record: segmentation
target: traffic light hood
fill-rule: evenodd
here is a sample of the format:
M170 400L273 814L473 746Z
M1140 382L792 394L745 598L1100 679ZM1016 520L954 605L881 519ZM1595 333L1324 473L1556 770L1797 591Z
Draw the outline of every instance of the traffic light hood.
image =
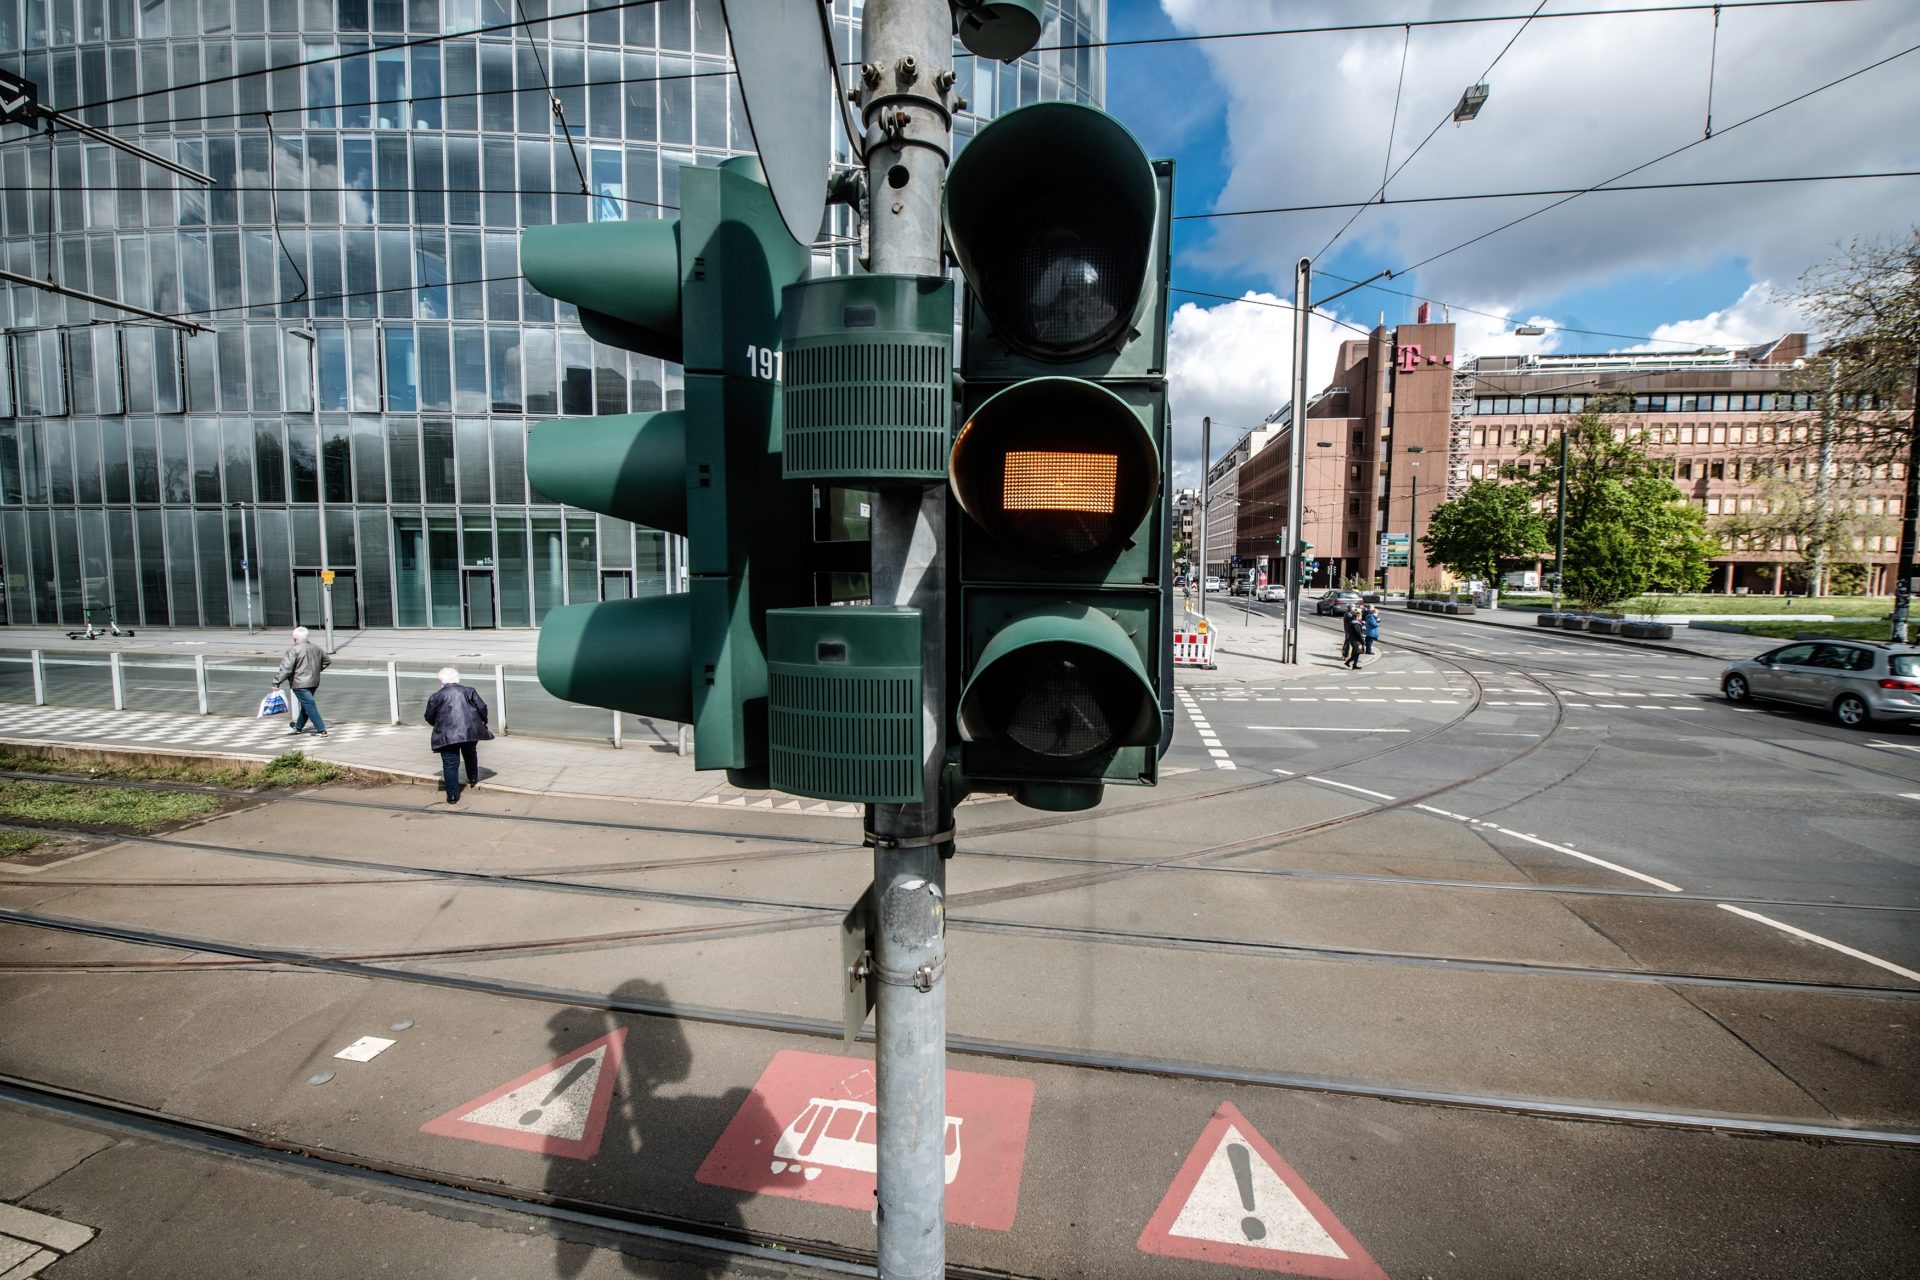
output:
M994 634L981 653L958 703L957 726L962 740L985 742L1059 763L1082 760L1127 746L1158 745L1161 733L1160 704L1133 637L1109 614L1080 603L1043 604L1024 612Z
M943 195L945 230L953 254L1001 340L1022 353L1042 360L1069 361L1121 343L1129 336L1151 263L1159 187L1151 161L1125 126L1097 109L1067 102L1045 102L1012 111L984 127L953 161Z
M583 327L596 341L678 363L682 358L680 221L623 221L530 227L521 236L521 267L526 280L542 294L577 305Z

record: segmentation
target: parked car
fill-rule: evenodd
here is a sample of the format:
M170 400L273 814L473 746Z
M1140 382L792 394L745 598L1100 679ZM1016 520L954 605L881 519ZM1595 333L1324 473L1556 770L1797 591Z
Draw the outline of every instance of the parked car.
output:
M1736 704L1761 699L1825 709L1844 727L1865 728L1875 719L1920 721L1920 648L1859 641L1827 640L1793 643L1729 665L1722 672L1721 685L1725 697Z
M1257 590L1255 599L1261 602L1274 603L1284 603L1286 598L1284 583L1270 582Z
M1221 578L1215 575L1206 575L1204 589L1208 593L1218 593L1224 589L1224 584Z
M1349 611L1353 606L1362 602L1363 598L1357 591L1336 589L1327 591L1316 600L1315 609L1317 615L1337 615Z

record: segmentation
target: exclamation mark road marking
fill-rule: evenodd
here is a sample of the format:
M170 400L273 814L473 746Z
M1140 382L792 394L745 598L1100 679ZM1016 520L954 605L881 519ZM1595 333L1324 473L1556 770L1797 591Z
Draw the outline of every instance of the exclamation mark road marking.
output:
M519 1117L519 1124L529 1127L540 1119L546 1106L551 1104L598 1064L599 1058L589 1055L576 1061L543 1100L540 1106L529 1110Z
M1249 1241L1258 1241L1264 1238L1267 1230L1260 1218L1252 1215L1256 1207L1252 1178L1251 1162L1249 1148L1239 1143L1228 1143L1227 1153L1233 1169L1243 1207L1249 1213L1241 1222L1242 1231Z

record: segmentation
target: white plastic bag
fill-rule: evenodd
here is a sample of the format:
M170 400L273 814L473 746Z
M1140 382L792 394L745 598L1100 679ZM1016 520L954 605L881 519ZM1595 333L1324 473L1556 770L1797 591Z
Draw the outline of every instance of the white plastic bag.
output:
M285 694L275 686L262 700L257 714L258 718L281 716L288 714L288 701Z

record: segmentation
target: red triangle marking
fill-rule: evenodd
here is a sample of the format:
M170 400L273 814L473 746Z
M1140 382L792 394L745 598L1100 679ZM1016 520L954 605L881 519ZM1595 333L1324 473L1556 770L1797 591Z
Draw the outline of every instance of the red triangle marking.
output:
M625 1027L595 1039L496 1088L463 1103L421 1126L421 1132L465 1139L544 1154L586 1160L598 1153L609 1109L613 1085L621 1064ZM550 1134L515 1130L498 1125L472 1122L461 1118L549 1073L591 1053L603 1045L607 1051L599 1066L583 1131L578 1139Z
M1328 1280L1388 1280L1384 1272L1306 1183L1255 1130L1231 1102L1221 1102L1138 1241L1136 1247L1145 1252ZM1172 1229L1190 1200L1213 1158L1227 1138L1229 1127L1237 1131L1255 1159L1262 1161L1344 1254L1344 1258L1173 1234Z

